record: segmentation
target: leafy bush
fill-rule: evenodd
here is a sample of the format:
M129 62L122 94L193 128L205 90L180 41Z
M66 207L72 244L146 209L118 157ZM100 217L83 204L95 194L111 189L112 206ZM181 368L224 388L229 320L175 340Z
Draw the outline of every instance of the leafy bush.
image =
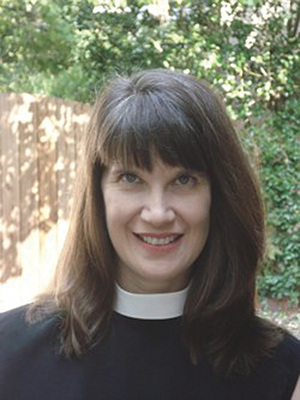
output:
M289 298L295 303L299 303L300 283L300 270L299 266L300 254L300 229L299 190L300 174L299 131L300 111L299 102L295 99L287 102L282 110L270 119L266 120L263 124L255 130L254 136L261 153L261 177L268 213L268 250L265 267L258 281L258 285L261 295L283 298Z

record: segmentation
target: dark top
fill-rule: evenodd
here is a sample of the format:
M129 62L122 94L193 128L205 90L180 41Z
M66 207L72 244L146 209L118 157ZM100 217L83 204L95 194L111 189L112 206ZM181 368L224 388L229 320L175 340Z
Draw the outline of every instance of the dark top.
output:
M29 327L24 320L25 307L4 313L0 317L0 400L88 400L92 399L115 400L279 400L290 400L300 372L300 341L290 336L286 336L277 349L273 357L265 360L260 370L248 378L230 379L221 379L214 375L209 365L202 361L196 366L191 363L187 350L182 344L180 325L180 318L165 320L142 320L125 317L119 314L114 314L111 330L104 341L90 350L80 359L67 359L56 354L58 342L59 324L59 317L52 317Z

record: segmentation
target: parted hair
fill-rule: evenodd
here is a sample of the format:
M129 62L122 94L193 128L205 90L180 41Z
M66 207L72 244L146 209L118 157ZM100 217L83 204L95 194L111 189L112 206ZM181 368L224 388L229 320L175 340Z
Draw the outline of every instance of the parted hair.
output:
M110 81L100 93L94 107L88 127L83 138L81 164L78 170L69 232L59 260L54 280L49 290L38 298L28 311L27 317L31 324L53 313L61 314L61 351L67 356L80 356L90 347L104 338L109 328L114 304L117 256L109 237L105 217L105 206L101 189L101 181L104 170L111 162L117 160L126 166L135 165L151 171L154 153L167 165L180 166L205 173L210 181L212 199L209 234L204 248L191 267L191 282L182 319L183 339L194 363L204 356L216 371L226 375L247 374L257 367L261 358L269 354L281 338L281 332L255 315L256 276L264 254L264 209L258 184L220 97L212 91L207 84L189 75L167 70L146 70L127 77L117 77Z

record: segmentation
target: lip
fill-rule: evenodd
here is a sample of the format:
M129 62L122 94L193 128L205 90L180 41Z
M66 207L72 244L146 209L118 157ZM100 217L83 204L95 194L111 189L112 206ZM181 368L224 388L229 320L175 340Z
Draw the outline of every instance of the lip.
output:
M142 236L142 237L146 236L147 237L160 238L164 238L172 236L180 236L184 235L182 233L174 232L155 233L150 233L144 232L140 233L134 232L134 235L138 236Z
M184 234L172 232L167 232L169 233L134 233L134 236L142 247L148 251L152 253L157 253L170 252L174 250L180 246L183 235ZM140 236L145 236L160 239L172 236L178 236L175 241L172 242L164 245L156 245L149 243L145 242L141 240Z

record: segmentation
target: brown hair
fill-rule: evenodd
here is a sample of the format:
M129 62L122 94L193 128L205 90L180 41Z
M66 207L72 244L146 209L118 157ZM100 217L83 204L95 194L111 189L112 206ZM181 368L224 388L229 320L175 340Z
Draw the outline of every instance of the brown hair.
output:
M135 164L151 171L153 151L167 164L178 165L205 172L210 180L212 195L211 220L210 230L206 245L193 266L193 276L183 316L183 330L186 343L195 362L200 355L207 357L216 370L226 374L249 373L279 340L276 330L255 316L254 304L256 274L264 252L264 212L258 185L240 145L231 122L220 99L205 83L182 73L163 70L148 70L129 77L117 77L102 91L96 104L84 139L81 169L78 173L77 186L69 232L60 258L52 292L41 297L28 314L31 321L57 310L63 313L62 340L62 350L68 355L81 355L89 346L103 338L109 325L113 307L116 272L114 268L116 255L109 238L105 220L105 208L100 183L105 166L112 160L120 160L126 165Z

